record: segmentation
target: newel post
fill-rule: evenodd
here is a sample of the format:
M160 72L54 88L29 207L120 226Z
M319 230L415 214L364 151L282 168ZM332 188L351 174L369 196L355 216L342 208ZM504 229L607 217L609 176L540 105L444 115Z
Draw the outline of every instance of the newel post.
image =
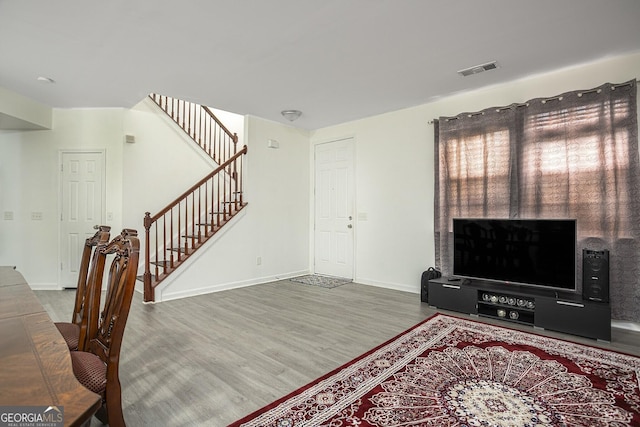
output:
M151 283L150 262L150 228L152 223L151 219L150 212L146 212L144 217L145 239L145 268L143 276L144 290L144 302L154 302L155 300L154 289Z

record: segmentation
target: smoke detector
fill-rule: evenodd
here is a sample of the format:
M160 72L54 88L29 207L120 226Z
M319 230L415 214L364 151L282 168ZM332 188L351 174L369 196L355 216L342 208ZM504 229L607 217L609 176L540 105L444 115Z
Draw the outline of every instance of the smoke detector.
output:
M457 73L464 77L495 69L499 67L496 61L491 62L475 66L460 70Z

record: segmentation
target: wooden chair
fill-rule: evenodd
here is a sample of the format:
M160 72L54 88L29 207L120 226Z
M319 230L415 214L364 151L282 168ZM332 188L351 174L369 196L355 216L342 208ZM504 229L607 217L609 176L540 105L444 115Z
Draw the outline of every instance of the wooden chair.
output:
M89 276L94 268L92 254L95 253L94 248L100 245L105 246L109 241L111 227L102 225L93 227L99 230L91 237L86 239L81 259L74 307L71 322L56 322L55 324L71 351L84 349L86 343L87 331L87 326L90 322L97 323L97 314L90 320L88 316L89 311L87 308L89 304L99 307L100 301L100 292L94 293L98 298L94 301L90 301L88 297L90 293L89 285ZM98 281L93 283L102 283Z
M107 292L103 310L96 328L88 328L89 340L85 351L71 352L73 371L79 382L90 390L102 396L102 406L96 414L99 420L112 427L125 426L121 403L121 387L119 379L119 360L121 345L135 286L139 255L139 241L135 230L125 229L106 246L95 251L99 258L98 267L103 266L106 255L114 255L108 274ZM96 275L92 279L96 281L102 280L102 275Z

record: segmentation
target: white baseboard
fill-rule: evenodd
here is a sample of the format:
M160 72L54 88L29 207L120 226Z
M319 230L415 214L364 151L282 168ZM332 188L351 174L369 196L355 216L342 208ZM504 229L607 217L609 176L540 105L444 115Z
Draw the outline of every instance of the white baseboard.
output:
M161 302L184 298L194 296L212 293L227 290L262 284L290 278L308 274L310 274L308 270L302 270L300 271L292 272L271 276L267 276L241 281L219 284L197 288L174 292L170 292L170 288L165 291L161 288L160 292L156 291L156 302Z
M57 285L59 284L55 283L29 283L29 287L30 286L32 290L48 290L46 291L53 290L61 290L63 289Z
M612 320L611 322L611 326L615 328L624 329L635 331L640 331L640 324L638 323L628 321Z
M397 284L386 282L380 282L364 278L355 278L354 282L366 285L373 286L390 289L417 294L421 293L418 287L418 289L414 286L403 284Z

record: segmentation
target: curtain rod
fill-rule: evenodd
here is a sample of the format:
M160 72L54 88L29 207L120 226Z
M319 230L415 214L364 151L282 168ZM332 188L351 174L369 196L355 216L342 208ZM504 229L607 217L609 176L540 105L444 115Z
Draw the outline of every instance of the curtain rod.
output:
M584 94L595 92L600 90L597 89L593 89L589 90L586 90L578 93L578 97ZM544 102L554 100L561 100L562 96L558 95L558 96L547 98L542 101ZM630 83L623 83L621 84L616 84L612 85L612 88L621 87ZM508 106L504 107L498 107L498 110L503 110L510 109L512 106ZM517 104L516 102L515 106L518 107L524 106L528 106L528 103ZM426 122L429 124L433 124L438 119L433 119ZM470 113L470 116L479 114L483 113ZM640 84L640 79L636 79L635 82ZM450 119L458 119L455 116Z

